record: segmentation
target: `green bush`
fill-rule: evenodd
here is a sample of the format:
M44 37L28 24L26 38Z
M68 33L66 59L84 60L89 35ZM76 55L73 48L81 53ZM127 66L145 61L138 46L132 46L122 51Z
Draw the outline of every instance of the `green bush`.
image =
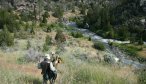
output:
M73 18L69 18L69 22L70 21L76 22L77 26L83 28L84 26L83 22L84 22L82 18L83 17L71 17Z
M10 32L14 32L14 30L19 30L19 24L17 20L18 20L17 16L12 13L13 12L9 12L6 10L2 10L1 8L0 13L0 29L4 29L4 25L7 25L7 28Z
M71 32L71 35L75 38L82 38L83 36L84 35L80 32Z
M14 35L15 38L23 39L27 39L28 37L28 32L21 30L19 32L15 32Z
M14 45L14 35L11 34L8 30L6 25L4 25L4 30L0 32L0 46L10 46Z
M52 38L48 35L46 37L45 44L47 45L51 45L53 43L51 42Z
M29 40L27 42L27 49L31 48L31 44Z
M47 28L46 32L51 32L53 27L53 25L48 25Z
M139 84L146 84L146 71L140 71L140 73L138 75L138 80Z
M63 10L59 7L57 7L54 12L53 15L54 17L61 18L63 15L64 10Z
M65 35L64 35L62 30L57 30L57 35L56 33L55 39L57 42L61 42L61 43L66 41L66 39Z
M92 40L90 36L88 39L88 41L91 41Z
M52 38L48 35L47 34L45 42L43 46L43 51L48 51L49 50L49 46L52 44L51 40L52 42Z
M43 50L44 52L49 50L49 46L46 44L43 45Z
M104 51L105 49L105 48L104 44L98 41L99 42L95 42L94 44L94 48L98 49L99 50Z
M129 55L135 57L137 56L137 53L140 49L134 45L122 44L115 44L114 42L114 45L118 47L122 50L124 51Z
M43 23L47 23L47 18L50 16L48 12L46 12L41 16L43 17L42 22Z
M136 46L138 45L128 44L119 44L113 43L113 45L117 47L127 53L128 55L137 60L140 62L145 62L146 60L146 59L138 55L138 52L142 50L141 47Z

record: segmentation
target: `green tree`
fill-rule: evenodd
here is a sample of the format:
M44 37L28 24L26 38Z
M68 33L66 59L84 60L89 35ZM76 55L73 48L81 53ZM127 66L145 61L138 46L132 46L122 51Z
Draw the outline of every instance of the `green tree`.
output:
M63 14L64 14L64 10L62 9L60 8L62 7L57 7L54 12L53 16L58 18L62 18Z
M49 17L49 13L47 12L46 12L42 15L43 17L42 23L47 23L47 18Z
M7 45L5 46L10 46L14 45L14 37L8 30L6 25L4 25L4 29L3 30L0 34L0 46Z

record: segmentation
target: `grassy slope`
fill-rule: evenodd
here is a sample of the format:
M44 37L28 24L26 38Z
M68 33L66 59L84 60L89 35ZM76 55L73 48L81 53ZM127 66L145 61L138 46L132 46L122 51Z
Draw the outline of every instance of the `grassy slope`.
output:
M96 50L93 48L92 47L93 43L88 41L84 39L75 39L71 37L71 38L68 39L66 49L62 54L59 55L63 58L63 63L58 66L58 70L59 74L57 79L56 84L137 84L137 77L131 69L127 67L121 68L119 68L115 66L108 65L104 65L98 62L96 62L96 57L100 56L102 57L104 52L101 52ZM18 44L13 47L19 49L16 51L8 52L0 51L0 81L4 83L2 84L41 84L42 80L40 72L41 71L36 68L36 64L34 63L19 64L18 59L19 58L23 56L27 52L26 49L26 40L18 40ZM35 36L39 36L43 39L38 39L38 37L36 37L32 39L31 40L33 46L42 44L44 40L44 36L47 34L44 32L37 32ZM88 58L83 60L81 56L83 56L86 55L87 57ZM55 33L55 32L52 33L50 33L48 34L54 37ZM95 62L91 62L87 60L88 59L93 61ZM57 46L52 46L54 47L53 49Z

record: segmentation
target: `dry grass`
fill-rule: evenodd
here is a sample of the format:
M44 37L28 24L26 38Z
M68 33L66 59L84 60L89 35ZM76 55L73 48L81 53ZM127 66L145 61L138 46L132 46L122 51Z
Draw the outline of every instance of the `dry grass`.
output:
M142 49L144 50L138 52L139 56L144 57L142 58L146 58L146 48Z
M73 13L70 11L72 10L65 12L63 16L64 17L68 19L71 17L73 17L80 16L80 14L81 16L80 11L76 10L76 11L77 12Z
M37 70L36 65L32 63L25 64L21 65L23 64L18 64L18 58L20 58L22 54L23 53L25 52L15 52L11 53L13 52L9 53L2 53L1 51L0 62L0 67L7 70L15 70L21 72L25 72L26 74L37 75L35 76L40 76L39 72L40 74L40 72L41 71Z

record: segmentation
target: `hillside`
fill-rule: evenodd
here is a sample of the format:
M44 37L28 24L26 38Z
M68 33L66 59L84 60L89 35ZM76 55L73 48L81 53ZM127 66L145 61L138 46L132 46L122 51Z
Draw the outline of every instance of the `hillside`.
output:
M103 62L103 56L105 53L104 51L100 51L93 48L93 43L87 39L83 38L77 38L70 37L64 45L64 50L62 51L55 45L50 46L49 54L52 51L56 51L61 58L63 59L63 63L59 64L57 68L59 74L57 79L56 84L69 84L78 83L85 84L83 83L90 84L90 83L95 84L99 83L101 84L110 83L117 84L117 83L121 84L130 83L130 84L137 83L137 78L135 74L130 67L120 67L117 65L108 65ZM1 50L0 61L1 59L0 63L1 71L0 69L1 74L0 74L2 78L0 78L0 80L4 82L2 83L15 84L41 84L41 80L42 80L40 72L42 70L38 70L35 63L26 61L29 60L24 58L28 56L29 55L32 59L37 55L42 52L36 53L39 51L33 50L33 49L38 47L36 46L41 45L43 44L43 38L41 37L45 37L47 34L53 37L54 38L55 33L54 31L50 33L46 33L42 31L38 31L34 38L31 38L30 42L32 47L33 48L27 50L27 40L16 39L16 45L10 48L6 48L6 50ZM127 75L126 78L125 80L125 75ZM42 39L38 39L38 38L42 38Z
M146 36L145 17L145 0L79 0L0 0L0 82L4 84L42 84L42 80L41 69L37 69L37 65L44 56L47 53L51 55L51 52L55 52L55 56L59 56L62 60L61 61L56 68L57 68L58 76L54 84L146 84L146 47L145 40L146 42L145 34Z

